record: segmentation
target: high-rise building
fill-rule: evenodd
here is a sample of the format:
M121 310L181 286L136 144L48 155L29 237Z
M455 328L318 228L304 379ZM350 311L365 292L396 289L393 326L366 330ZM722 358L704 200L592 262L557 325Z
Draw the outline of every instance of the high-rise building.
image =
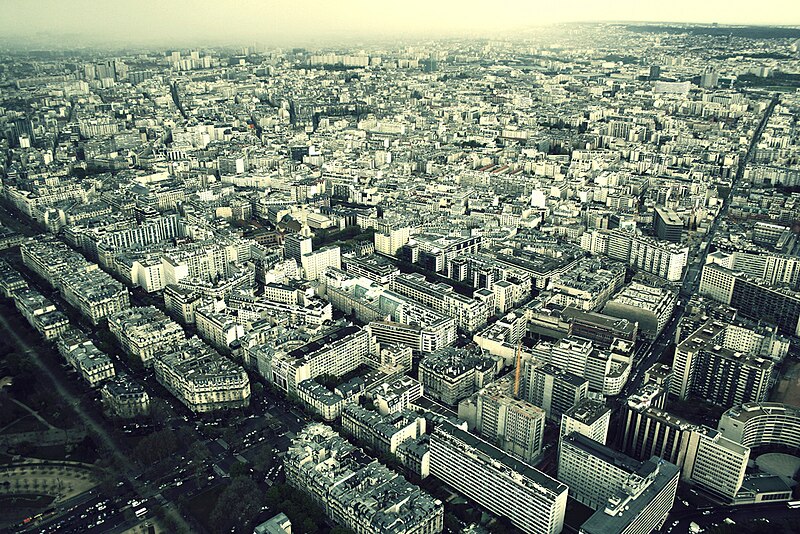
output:
M549 364L542 365L529 360L526 364L525 374L527 387L526 392L526 399L531 403L544 409L548 419L560 422L562 414L571 409L588 395L588 381L585 379Z
M766 400L769 390L769 384L774 364L771 360L731 350L723 346L727 323L711 319L699 328L676 347L673 359L673 375L671 383L671 393L682 399L694 395L716 404L728 407L748 402L758 402Z
M561 448L559 460L559 479L567 481L572 496L597 510L581 527L581 534L647 534L662 527L675 499L679 477L679 470L675 465L655 457L645 461L636 461L579 434L575 433L566 436Z
M374 235L374 243L376 252L392 256L396 255L398 250L409 242L411 227L398 227L388 228L383 231L376 231Z
M625 262L629 265L645 272L664 278L669 281L677 281L681 279L688 260L688 247L676 243L661 241L648 236L637 235L631 232L616 229L608 232L607 249L607 255L613 259L617 259ZM591 246L598 240L581 240L587 246Z
M779 328L780 332L786 335L800 335L800 294L783 288L773 287L761 280L748 276L742 272L733 270L717 263L707 263L702 269L699 293L735 308L744 316L774 324Z
M536 358L551 364L555 367L565 370L577 376L584 376L587 360L594 349L591 341L571 336L568 336L554 342L541 341L532 349L532 353Z
M298 264L299 265L303 256L312 252L312 238L299 233L285 235L284 241L284 257L287 259L295 259Z
M628 397L623 413L623 438L621 450L626 454L640 460L656 456L681 466L686 452L688 436L696 426L663 410L667 393L662 387L652 383L646 383L635 393Z
M496 447L449 423L445 422L436 427L431 437L430 450L430 469L432 474L457 491L495 514L508 518L514 526L528 534L556 534L562 531L568 492L567 486L524 463L516 460Z
M644 384L638 393L628 399L624 419L623 452L639 460L657 456L678 466L682 470L681 479L700 487L724 501L733 501L742 486L750 449L726 437L719 431L691 423L655 406L663 406L664 390L655 383Z
M339 246L330 246L324 247L318 250L302 255L300 262L307 280L317 280L322 272L329 267L333 267L339 269L341 268L341 251Z
M530 464L541 453L543 442L546 416L542 409L524 400L515 398L512 394L513 384L509 376L485 387L477 395L476 431L487 440L509 454Z
M568 410L562 415L560 429L560 437L574 432L579 433L593 440L605 445L607 437L611 413L611 409L600 401L586 398L576 404L572 409Z
M708 492L729 501L733 501L742 486L750 454L750 449L723 436L719 431L706 427L698 427L691 435L682 469L682 478L700 486Z
M719 73L713 70L714 69L710 69L700 75L700 81L699 86L706 88L712 88L717 86L719 82Z
M649 79L652 80L657 80L660 78L661 74L661 67L658 65L651 65L649 69Z
M598 528L599 524L610 521L605 516L615 517L624 516L626 528L607 530L611 532L650 532L662 526L673 503L679 478L679 468L673 464L655 457L642 461L638 461L577 433L570 433L563 438L559 452L558 479L568 485L570 496L597 511L598 517L589 519L588 532L607 532ZM632 508L636 508L636 513L630 513Z
M653 219L653 229L655 234L659 239L676 243L680 243L681 239L681 234L683 230L683 220L672 209L661 206L656 206L654 210Z

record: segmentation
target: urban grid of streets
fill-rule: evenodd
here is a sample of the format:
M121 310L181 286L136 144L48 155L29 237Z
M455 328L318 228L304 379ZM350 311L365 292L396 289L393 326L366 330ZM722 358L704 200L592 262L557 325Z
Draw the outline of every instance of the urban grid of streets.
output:
M160 50L0 51L0 332L8 358L0 362L3 410L0 423L0 529L25 532L246 532L284 512L297 532L369 532L389 520L434 532L540 531L541 523L471 485L469 471L448 480L441 446L453 423L464 426L476 450L493 450L485 490L510 496L513 484L497 474L509 469L548 488L570 487L565 507L533 500L552 519L551 532L622 532L604 513L621 493L631 500L616 515L659 532L758 532L795 527L800 438L797 334L800 330L800 31L792 29L576 23L508 39L457 40L314 50L265 47ZM31 465L68 472L75 456L93 465L94 489L69 496L19 480ZM722 421L739 418L742 407L770 401L793 415L749 444L735 441ZM590 456L631 477L599 490L563 445L582 433L601 443L582 445ZM636 492L652 455L674 468L673 486L654 475ZM599 441L577 413L586 406L609 415ZM326 439L346 460L324 464L313 440ZM366 453L356 454L321 430L322 422ZM44 446L52 429L64 429L64 446ZM68 429L86 430L81 445L68 445ZM703 474L700 462L712 458L720 472ZM413 511L397 492L421 504ZM312 476L301 465L320 462ZM634 417L655 426L631 426ZM44 496L42 507L24 504Z

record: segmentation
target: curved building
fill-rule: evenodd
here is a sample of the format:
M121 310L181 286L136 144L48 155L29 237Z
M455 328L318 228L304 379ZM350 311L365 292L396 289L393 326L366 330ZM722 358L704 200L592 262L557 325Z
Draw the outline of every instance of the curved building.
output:
M725 437L751 448L767 445L781 445L800 449L800 407L772 402L762 402L760 403L746 403L738 407L727 410L720 419L718 429Z

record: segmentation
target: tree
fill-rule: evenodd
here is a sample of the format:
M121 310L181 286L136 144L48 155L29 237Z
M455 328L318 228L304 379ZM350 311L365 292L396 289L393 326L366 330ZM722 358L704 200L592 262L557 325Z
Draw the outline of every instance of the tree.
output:
M170 411L165 401L159 398L152 398L150 401L150 417L153 424L157 426L160 426L167 423L170 417Z
M248 471L245 464L239 461L236 461L231 465L230 470L230 476L237 477L243 475Z
M262 474L273 465L275 456L274 451L270 446L266 445L258 448L252 460L254 469Z
M202 441L196 441L190 444L187 451L187 457L195 463L200 464L202 463L209 457L210 453L207 447Z
M339 380L337 376L332 374L324 373L315 378L315 381L322 385L327 389L332 391L339 383Z
M305 493L285 484L275 484L266 491L265 498L265 505L275 512L283 511L291 521L298 533L308 533L313 534L321 530L324 522L325 512Z
M317 525L310 517L306 516L302 520L298 527L298 532L305 534L315 534L319 530Z
M132 454L135 459L143 465L151 464L159 461L167 457L176 451L178 445L175 437L171 430L167 429L155 432L141 439L134 449Z
M234 528L239 532L245 532L259 512L264 500L258 487L253 480L245 476L238 476L233 478L230 484L220 495L210 515L210 522L216 532L229 532Z

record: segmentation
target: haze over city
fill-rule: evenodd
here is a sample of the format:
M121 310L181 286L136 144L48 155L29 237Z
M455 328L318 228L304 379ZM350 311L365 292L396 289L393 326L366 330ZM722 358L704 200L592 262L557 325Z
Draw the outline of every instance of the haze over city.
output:
M0 25L5 42L39 35L68 36L68 43L109 42L131 44L172 43L196 44L245 42L252 40L283 46L303 46L307 44L394 38L493 36L513 37L513 33L541 25L570 22L631 21L764 25L768 24L800 25L800 5L790 0L768 0L756 3L744 0L646 2L638 0L576 0L568 2L555 2L548 0L413 0L397 2L379 2L367 0L279 0L124 0L109 2L85 0L5 0Z

